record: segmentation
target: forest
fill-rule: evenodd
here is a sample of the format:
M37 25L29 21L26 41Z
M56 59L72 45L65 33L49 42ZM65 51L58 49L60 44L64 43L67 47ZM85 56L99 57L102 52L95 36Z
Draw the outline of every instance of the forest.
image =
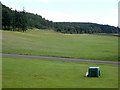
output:
M97 33L118 33L120 30L120 28L118 27L116 27L108 25L99 24L95 23L83 22L55 22L47 20L40 15L31 13L24 10L24 7L22 11L12 10L12 8L10 8L2 4L2 30L19 31L23 31L23 32L29 29L38 28L36 29L41 29L45 30L48 29L52 30L51 29L58 32L72 34L82 34L86 33L90 34Z

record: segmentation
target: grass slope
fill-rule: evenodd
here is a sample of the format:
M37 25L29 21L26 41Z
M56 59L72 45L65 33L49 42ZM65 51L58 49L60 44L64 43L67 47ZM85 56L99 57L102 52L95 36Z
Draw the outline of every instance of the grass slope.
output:
M116 65L101 64L83 63L68 62L62 61L55 61L43 60L33 59L17 58L13 58L3 57L3 88L117 88L118 86L118 66ZM85 73L87 72L87 68L91 66L99 66L101 70L101 77L99 78L90 78L84 77Z
M110 36L99 36L95 35L79 34L78 35L74 34L63 34L52 31L46 30L48 31L42 30L29 30L26 32L16 32L6 31L2 31L3 37L2 43L3 47L3 53L21 54L36 55L48 56L63 57L75 58L86 59L100 60L117 61L118 59L118 37Z

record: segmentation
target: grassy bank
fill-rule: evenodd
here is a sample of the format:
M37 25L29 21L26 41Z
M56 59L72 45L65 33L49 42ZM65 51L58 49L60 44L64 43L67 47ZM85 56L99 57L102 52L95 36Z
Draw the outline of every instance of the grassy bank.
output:
M77 34L63 34L52 31L46 30L48 31L40 30L29 30L26 32L18 32L4 31L2 32L3 36L2 44L3 46L3 53L21 54L32 55L37 55L48 56L61 57L76 58L85 59L102 60L113 61L117 61L118 59L118 37L110 36L101 36L95 35L81 34L75 35Z

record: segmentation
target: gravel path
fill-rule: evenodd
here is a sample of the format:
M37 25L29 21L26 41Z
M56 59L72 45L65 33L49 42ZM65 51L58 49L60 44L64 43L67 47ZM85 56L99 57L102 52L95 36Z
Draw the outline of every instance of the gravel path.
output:
M65 61L79 62L83 62L92 63L98 63L109 64L120 65L120 62L107 61L95 60L79 59L67 58L54 57L42 56L25 55L11 54L2 54L4 53L0 54L3 56L1 57L13 57L26 58L30 58L39 59L52 60Z

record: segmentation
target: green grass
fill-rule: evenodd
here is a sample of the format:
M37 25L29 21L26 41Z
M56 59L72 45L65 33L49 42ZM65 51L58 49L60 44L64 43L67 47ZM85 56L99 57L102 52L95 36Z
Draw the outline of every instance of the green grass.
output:
M2 90L2 58L0 56L0 90Z
M118 37L110 36L89 35L85 34L77 34L79 35L73 34L63 34L59 33L49 30L43 31L45 30L28 30L28 31L24 33L22 32L2 31L3 37L2 41L3 49L2 53L22 54L31 55L38 55L47 56L62 57L75 58L86 59L101 60L114 61L118 61Z
M17 58L13 58L3 57L3 88L117 88L118 86L118 66L116 65L102 64L84 63L73 62L61 61L57 61L41 60L35 59ZM91 66L99 66L101 70L101 76L98 78L90 78L84 77L87 71L88 67L90 67Z

